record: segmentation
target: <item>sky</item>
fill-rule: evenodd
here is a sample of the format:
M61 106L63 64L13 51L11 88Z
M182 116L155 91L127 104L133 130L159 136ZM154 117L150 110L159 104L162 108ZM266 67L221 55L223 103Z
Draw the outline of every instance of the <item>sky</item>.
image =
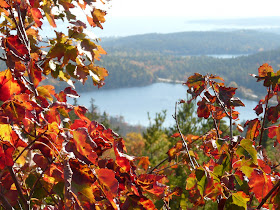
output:
M112 6L108 14L113 17L125 17L148 16L155 17L153 16L176 17L186 17L199 19L204 18L211 18L226 17L230 18L243 17L270 16L280 16L280 0L230 0L232 1L224 0L112 0Z
M110 2L110 8L107 12L106 21L103 25L104 29L95 28L93 31L94 35L93 37L104 37L127 36L138 34L157 33L169 33L187 31L202 31L230 29L253 29L267 27L279 27L280 31L280 19L273 20L275 22L266 19L266 23L258 22L259 26L256 27L256 23L254 22L252 27L252 20L250 23L240 22L225 22L219 25L216 23L209 23L209 20L216 19L224 20L231 19L258 17L273 17L277 16L280 18L280 0L201 0L110 0L102 0ZM191 22L193 20L207 20L208 22L199 23ZM99 2L102 7L107 8ZM86 21L85 16L82 20ZM50 29L51 34L52 29Z
M234 25L234 23L221 25L217 26L212 24L204 25L192 23L188 22L192 20L231 19L257 17L267 17L276 16L280 17L280 0L205 0L111 0L111 6L106 17L106 21L103 30L95 30L97 37L120 36L127 36L136 34L155 33L169 33L185 31L196 31L200 30L204 31L211 30L217 30L227 28L243 29L243 26L239 22ZM273 27L278 27L278 21L280 26L280 22L279 19L272 23ZM248 23L245 29L254 29L254 27L248 26ZM258 28L263 28L263 23L259 23L260 27ZM270 27L270 25L266 23L265 27ZM270 20L266 21L270 24Z

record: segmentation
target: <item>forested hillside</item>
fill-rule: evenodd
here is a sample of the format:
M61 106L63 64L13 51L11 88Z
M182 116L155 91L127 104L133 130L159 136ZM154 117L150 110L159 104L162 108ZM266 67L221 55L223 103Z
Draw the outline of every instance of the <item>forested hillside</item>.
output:
M247 89L253 90L254 94L259 96L265 94L264 89L255 85L254 79L249 74L254 73L257 68L263 63L268 62L276 69L280 67L280 49L262 52L251 55L228 59L222 59L205 56L174 56L150 53L143 53L139 52L135 54L131 54L123 52L116 52L108 55L102 59L101 65L111 70L107 79L106 84L103 88L114 88L125 87L142 86L157 82L159 78L184 81L189 76L195 72L203 74L209 73L221 75L225 80L244 88L239 88L240 91L252 93ZM78 83L77 88L83 91L88 91L93 90L90 80L84 86Z
M158 52L162 54L183 55L195 55L218 54L251 54L259 51L275 49L276 47L280 46L280 36L276 34L250 30L237 30L239 31L223 32L214 31L210 32L186 32L166 34L156 34L136 35L127 37L106 39L102 44L105 49L109 52L122 51L133 53L140 51Z

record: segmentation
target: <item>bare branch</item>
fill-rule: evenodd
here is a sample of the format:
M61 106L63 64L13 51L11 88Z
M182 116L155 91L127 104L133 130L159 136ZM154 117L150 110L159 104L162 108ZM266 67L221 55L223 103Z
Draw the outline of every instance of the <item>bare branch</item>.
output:
M266 100L266 104L264 116L262 125L261 130L259 145L260 147L262 144L263 135L265 124L267 114L268 106L269 96L271 91L271 87L270 85L268 92Z
M190 160L191 164L194 170L196 168L193 162L191 155L190 155L187 143L184 138L181 132L178 121L177 116L177 108L178 102L176 102L175 105L175 113L173 117L174 118L176 122L176 126L181 138L183 142L183 144L185 147Z

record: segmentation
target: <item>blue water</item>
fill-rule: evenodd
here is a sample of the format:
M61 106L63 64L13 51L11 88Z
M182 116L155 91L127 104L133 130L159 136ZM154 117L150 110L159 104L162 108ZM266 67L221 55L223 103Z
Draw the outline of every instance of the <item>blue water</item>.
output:
M151 85L143 87L124 88L108 90L102 90L102 88L97 91L81 93L78 99L78 104L89 107L91 98L95 99L95 105L97 105L100 112L106 111L110 116L123 116L127 123L135 125L139 124L141 125L148 126L149 122L147 113L149 112L151 117L153 118L157 112L161 112L163 110L167 110L167 117L164 126L170 126L174 124L174 120L171 116L174 114L175 102L181 99L186 99L186 87L180 84L160 83L156 83ZM249 119L254 119L256 116L252 109L256 106L257 102L244 99L242 100L246 107L241 107L237 109L240 113L240 122Z

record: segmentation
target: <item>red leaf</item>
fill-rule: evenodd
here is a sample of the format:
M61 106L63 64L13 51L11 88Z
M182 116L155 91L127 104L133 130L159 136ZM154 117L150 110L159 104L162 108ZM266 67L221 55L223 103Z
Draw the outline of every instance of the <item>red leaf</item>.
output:
M232 103L231 100L235 94L235 90L238 88L228 87L220 86L219 89L219 97L223 103L224 102L227 106L231 106ZM242 102L241 103L244 105Z
M273 187L270 176L268 175L267 175L260 170L256 169L254 169L254 170L249 178L248 186L251 188L255 195L255 196L260 203L263 198L264 198Z
M42 69L36 64L34 60L30 61L32 62L31 69L30 68L30 73L33 79L34 86L37 87L42 80L43 79L42 76Z
M14 162L13 163L13 158L12 156L15 149L14 148L9 142L5 141L1 141L0 146L0 169L4 169L7 166L13 166Z
M180 137L180 133L174 133L171 137L175 138Z
M280 125L276 126L272 126L268 128L268 137L271 138L275 137L276 135L276 140L277 140L279 144L280 142Z
M254 109L257 115L260 115L263 111L263 109L262 104L258 104Z
M171 149L169 149L167 153L169 157L169 161L170 161L175 158L178 153L182 150L183 146L183 145L182 141L178 141Z
M64 92L68 97L77 98L79 97L78 93L70 87L68 87L64 89Z
M276 105L278 106L273 106L268 108L267 117L267 119L273 123L276 123L280 116L280 104Z
M80 185L84 185L91 186L96 180L96 178L92 171L88 166L88 165L81 162L76 159L70 159L69 161L71 169L72 169L73 173L72 179L75 184Z
M6 50L10 51L15 55L22 58L27 54L28 54L28 49L26 47L21 41L17 35L10 35L12 36L8 36L4 41L5 44L4 45L6 48Z
M196 73L194 75L189 77L186 83L183 83L189 87L189 90L187 92L191 94L193 98L195 98L204 90L205 82L205 77L200 74Z
M197 111L198 117L202 117L200 118L204 117L206 120L210 115L210 105L208 104L206 104L206 100L204 98L203 100L198 102L197 104L198 106Z
M269 165L262 160L260 159L258 159L258 164L261 168L266 174L270 174L271 173L271 169Z

